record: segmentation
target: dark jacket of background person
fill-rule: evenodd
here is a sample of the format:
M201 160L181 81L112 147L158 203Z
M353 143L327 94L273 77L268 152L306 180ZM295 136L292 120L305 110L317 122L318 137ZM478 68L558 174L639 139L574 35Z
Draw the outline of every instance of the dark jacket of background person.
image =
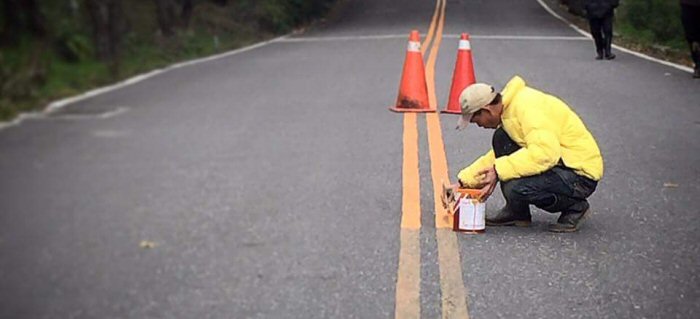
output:
M684 30L686 39L689 45L690 50L690 54L694 64L693 78L700 78L700 0L680 0L681 16L681 20Z
M613 11L619 4L619 0L586 0L584 7L587 13L587 18L602 18ZM693 1L691 0L685 0L688 1Z

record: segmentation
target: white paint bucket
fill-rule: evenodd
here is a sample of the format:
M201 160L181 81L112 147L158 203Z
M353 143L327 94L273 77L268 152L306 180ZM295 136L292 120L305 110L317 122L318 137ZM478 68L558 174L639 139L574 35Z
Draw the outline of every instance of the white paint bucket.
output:
M456 231L472 233L481 233L485 231L485 217L486 203L482 202L477 199L466 197L459 198L458 209L455 213L455 216L453 228Z

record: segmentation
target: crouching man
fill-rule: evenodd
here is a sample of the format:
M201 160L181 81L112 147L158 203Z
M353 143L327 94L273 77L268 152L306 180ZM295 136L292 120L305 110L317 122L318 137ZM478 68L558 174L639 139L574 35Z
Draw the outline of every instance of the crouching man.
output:
M495 130L492 140L492 149L473 163L458 173L459 187L480 188L483 200L491 195L499 181L506 203L505 207L485 218L488 226L529 226L531 222L530 204L552 213L561 213L556 224L549 225L549 230L553 232L575 232L590 209L587 199L594 191L603 174L603 160L597 143L582 121L563 101L558 98L527 86L522 78L515 76L507 84L501 93L496 92L492 86L482 83L471 84L459 95L462 114L457 129L462 129L472 122L481 127Z

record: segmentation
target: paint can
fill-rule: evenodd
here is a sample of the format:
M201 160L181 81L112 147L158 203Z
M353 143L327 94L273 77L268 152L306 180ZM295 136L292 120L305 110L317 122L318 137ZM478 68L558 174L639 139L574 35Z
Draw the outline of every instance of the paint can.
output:
M457 203L457 208L455 211L454 217L453 230L458 232L479 234L485 232L485 219L486 203L477 198L478 194L470 190L472 192L462 192L458 190L461 195Z

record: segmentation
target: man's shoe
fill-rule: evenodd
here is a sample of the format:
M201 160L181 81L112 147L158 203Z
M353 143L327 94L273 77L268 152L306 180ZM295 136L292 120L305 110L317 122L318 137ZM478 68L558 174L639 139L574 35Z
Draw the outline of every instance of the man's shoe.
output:
M603 51L597 51L597 54L595 59L598 60L602 60L603 58Z
M486 216L486 226L511 226L526 227L530 226L531 222L531 216L528 212L526 215L513 213L511 210L506 207L502 207L494 216Z
M610 60L615 59L616 55L612 53L608 53L610 54L606 54L605 57L606 60Z
M562 212L556 223L549 226L549 231L559 233L564 233L573 232L577 231L581 223L587 216L591 207L587 207L583 212Z

